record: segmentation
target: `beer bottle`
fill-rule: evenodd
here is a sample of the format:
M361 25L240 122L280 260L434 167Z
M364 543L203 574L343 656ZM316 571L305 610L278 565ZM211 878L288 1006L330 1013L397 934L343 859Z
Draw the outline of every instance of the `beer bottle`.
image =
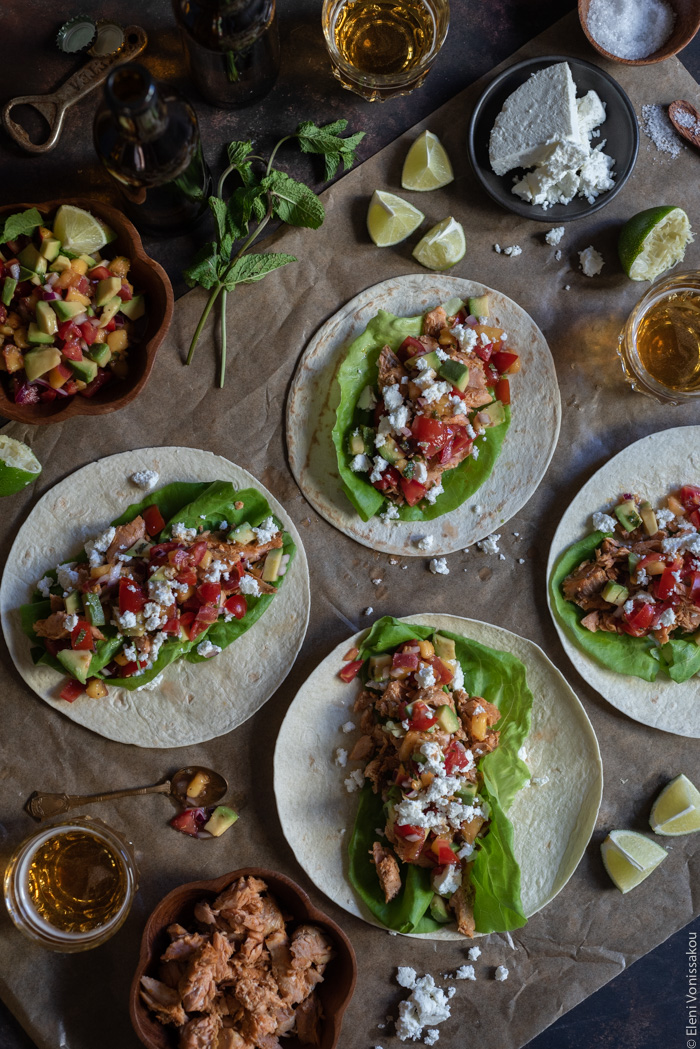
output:
M273 86L279 70L280 52L275 0L172 0L174 13L180 29L187 56L190 77L206 101L215 107L231 108L244 107L262 98Z
M152 233L179 233L191 227L207 209L207 200L212 191L211 175L203 156L196 115L188 101L169 84L159 84L144 67L134 63L126 63L116 67L106 79L103 101L96 115L94 125L94 141L98 156L121 190L127 213L140 230Z

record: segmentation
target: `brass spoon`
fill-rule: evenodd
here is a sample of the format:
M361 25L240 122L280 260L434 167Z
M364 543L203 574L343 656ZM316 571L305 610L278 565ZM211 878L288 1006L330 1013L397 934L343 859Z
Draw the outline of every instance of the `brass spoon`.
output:
M676 100L669 105L668 112L669 118L678 133L695 147L700 148L700 114L692 104L684 100Z
M102 801L154 793L166 794L175 798L183 805L209 806L216 803L223 798L228 789L228 783L223 776L211 769L199 766L191 766L179 770L169 779L159 784L142 788L121 790L85 796L56 793L34 792L27 802L26 809L33 818L39 821L62 814L73 808ZM189 784L198 773L207 778L204 788L196 797L188 798L187 789Z

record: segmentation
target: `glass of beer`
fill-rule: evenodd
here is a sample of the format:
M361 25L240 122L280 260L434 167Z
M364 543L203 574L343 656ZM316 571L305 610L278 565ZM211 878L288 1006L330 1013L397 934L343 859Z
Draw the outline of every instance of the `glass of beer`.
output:
M449 0L324 0L322 12L323 30L334 74L344 87L371 101L382 101L396 96L409 94L423 83L446 37L449 25Z
M636 390L664 403L679 404L700 399L700 271L679 273L657 281L639 301L632 311L619 337L618 350L627 382Z

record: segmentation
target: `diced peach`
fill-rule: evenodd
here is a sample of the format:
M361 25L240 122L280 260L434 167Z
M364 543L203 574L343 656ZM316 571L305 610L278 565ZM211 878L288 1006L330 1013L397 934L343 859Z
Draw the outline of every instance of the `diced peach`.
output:
M117 256L108 264L108 268L113 275L122 277L126 277L130 267L130 261L128 258L121 256Z
M21 370L24 366L23 356L21 350L15 345L8 343L3 346L2 355L5 370L10 373Z
M123 329L115 329L114 331L107 333L106 341L113 354L121 354L128 346L129 343L127 331Z
M20 326L15 329L13 338L16 346L23 350L30 349L30 344L27 338L27 331L26 326Z
M52 388L57 389L61 388L71 376L72 372L70 368L63 364L59 364L48 372L46 378Z
M88 269L88 264L82 259L72 259L71 261L70 268L76 273L81 275L85 275Z
M88 681L86 688L86 692L89 697L95 699L100 699L108 695L108 690L104 682L97 678L93 678Z
M72 285L68 290L65 296L65 301L70 302L78 302L87 307L90 303L90 298L87 296L78 292Z

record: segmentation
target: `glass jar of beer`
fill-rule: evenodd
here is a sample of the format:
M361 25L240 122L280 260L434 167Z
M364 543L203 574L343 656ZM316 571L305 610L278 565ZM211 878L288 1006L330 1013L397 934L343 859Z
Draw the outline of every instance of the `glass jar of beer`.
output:
M635 389L664 403L677 404L700 399L700 271L678 273L657 281L639 301L632 311L619 337L618 350L627 382Z
M46 948L64 953L88 950L106 941L119 929L128 915L137 887L138 873L130 845L101 820L88 817L79 817L68 821L54 822L36 831L21 843L9 861L4 878L4 897L11 919L21 932Z

